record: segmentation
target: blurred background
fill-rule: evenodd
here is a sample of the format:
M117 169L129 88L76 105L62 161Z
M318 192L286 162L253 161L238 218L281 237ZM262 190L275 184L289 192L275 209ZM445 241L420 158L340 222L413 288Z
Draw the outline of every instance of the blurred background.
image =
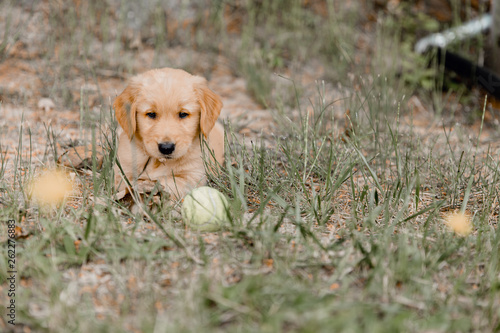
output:
M90 109L106 105L124 86L124 80L131 75L155 67L178 67L210 79L225 75L243 79L245 88L255 102L268 109L294 103L298 88L306 90L320 80L337 87L353 90L361 89L362 81L380 77L399 95L405 95L407 100L414 96L415 108L423 108L435 116L450 112L464 122L473 122L482 111L484 93L462 78L445 72L437 63L432 52L422 55L413 52L417 40L429 34L459 25L490 11L490 0L422 0L414 1L392 0L281 0L233 1L217 0L171 1L151 0L140 1L116 0L65 1L57 0L35 1L5 1L0 2L0 100L4 103L18 103L35 107L41 98L49 98L60 108L78 109L83 97ZM480 35L449 47L476 64L484 63L486 35ZM488 119L495 122L497 115L493 103L488 110ZM290 89L290 82L296 85Z

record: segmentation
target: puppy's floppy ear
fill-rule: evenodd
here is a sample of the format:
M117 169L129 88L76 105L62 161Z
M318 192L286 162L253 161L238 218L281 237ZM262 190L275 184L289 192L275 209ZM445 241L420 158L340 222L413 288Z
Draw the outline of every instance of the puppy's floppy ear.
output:
M206 83L206 80L200 77L200 83L195 85L195 89L201 108L200 129L204 136L207 137L214 126L220 114L223 104L220 97L215 93L209 89Z
M115 115L118 122L129 138L133 138L132 137L136 130L136 100L139 92L139 88L136 83L131 82L125 89L115 100L113 104L113 107L115 111Z

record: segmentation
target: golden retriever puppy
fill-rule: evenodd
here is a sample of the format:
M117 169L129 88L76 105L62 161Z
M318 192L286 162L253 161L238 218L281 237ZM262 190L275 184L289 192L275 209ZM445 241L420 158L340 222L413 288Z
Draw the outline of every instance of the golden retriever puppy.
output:
M140 192L149 192L158 181L165 190L179 200L192 189L206 184L206 174L202 154L210 158L209 164L215 161L222 165L224 158L224 129L217 121L222 108L222 102L219 96L209 89L204 78L192 75L180 69L163 68L148 71L132 78L126 88L115 100L113 104L117 121L122 129L118 138L119 142L117 155L118 163L115 167L115 183L119 198L132 191L124 177L128 179L130 184ZM210 151L204 148L208 146Z

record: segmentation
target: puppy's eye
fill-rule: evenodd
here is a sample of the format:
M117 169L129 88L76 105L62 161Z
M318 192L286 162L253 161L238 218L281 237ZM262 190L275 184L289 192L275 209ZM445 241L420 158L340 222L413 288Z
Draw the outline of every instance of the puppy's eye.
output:
M149 112L145 114L147 115L146 116L152 119L155 119L157 115L155 112Z
M179 118L183 119L189 116L189 114L185 112L179 112Z

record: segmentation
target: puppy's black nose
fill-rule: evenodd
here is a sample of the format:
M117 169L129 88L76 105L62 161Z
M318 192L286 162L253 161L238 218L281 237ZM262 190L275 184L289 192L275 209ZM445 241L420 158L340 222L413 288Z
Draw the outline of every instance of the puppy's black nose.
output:
M158 144L158 148L161 153L165 155L169 155L173 153L175 149L175 144L171 142L163 142Z

